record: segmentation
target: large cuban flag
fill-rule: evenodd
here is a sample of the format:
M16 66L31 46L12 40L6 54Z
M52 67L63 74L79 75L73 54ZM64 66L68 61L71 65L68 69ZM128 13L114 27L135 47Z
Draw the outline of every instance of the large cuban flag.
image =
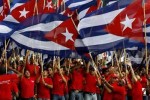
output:
M81 20L78 26L78 31L79 31L82 38L82 40L85 46L87 46L90 51L103 50L107 50L115 48L130 47L137 45L139 46L140 43L144 43L145 42L144 40L143 27L142 29L143 25L144 18L142 6L142 0L119 0L118 2L114 3L96 11L85 17Z
M69 18L60 14L39 14L39 15L29 18L20 24L18 28L11 36L12 39L20 46L27 49L31 49L34 51L46 53L52 55L61 56L65 57L71 54L73 53L71 52L76 52L76 48L75 45L77 45L81 51L84 47L82 43L78 37L78 33L71 18Z

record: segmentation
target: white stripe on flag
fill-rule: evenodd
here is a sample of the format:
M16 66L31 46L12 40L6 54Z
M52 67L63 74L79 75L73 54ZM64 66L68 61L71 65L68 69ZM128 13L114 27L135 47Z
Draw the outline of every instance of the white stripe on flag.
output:
M122 37L111 34L107 34L105 35L101 35L97 36L89 37L82 39L82 42L83 41L85 46L89 46L98 45L111 43L117 41L124 39L126 38L124 37ZM82 47L83 46L81 43L81 46L78 42L77 45L77 47ZM77 41L81 41L81 40L77 40Z
M72 3L67 7L71 8L75 7L86 4L94 0L84 0L84 1L73 3Z
M53 51L58 50L69 50L69 49L65 47L51 41L43 41L37 40L30 38L18 33L16 33L12 35L11 38L15 40L17 42L27 47L33 48L36 49L49 50Z
M8 15L4 20L5 21L17 23L21 23L17 21L12 15Z
M4 34L7 34L12 31L12 29L4 25L0 25L0 32Z
M52 22L44 24L45 23L41 24L42 23L35 25L31 26L21 30L17 31L14 32L11 36L11 38L15 40L17 42L25 46L32 48L40 49L45 50L69 50L69 49L65 47L51 41L42 41L33 39L25 36L19 33L34 31L39 31L37 30L42 31L50 31L52 30L58 26L63 22L61 21L55 21L53 22Z
M90 9L88 8L84 10L80 12L79 13L78 15L80 20L82 18L88 13L86 12Z
M109 23L123 10L125 9L123 8L118 10L117 10L103 14L93 16L85 18L82 19L79 24L78 29L79 30L90 27L98 26L103 25L105 25Z
M0 9L0 14L2 12L3 8L3 6L1 6Z

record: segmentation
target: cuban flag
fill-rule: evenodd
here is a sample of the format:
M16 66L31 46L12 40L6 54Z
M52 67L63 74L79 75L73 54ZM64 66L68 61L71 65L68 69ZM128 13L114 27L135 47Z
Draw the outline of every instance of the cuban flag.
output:
M144 39L143 28L143 23L144 19L142 5L142 0L120 0L120 1L105 7L94 12L89 15L88 15L81 20L78 26L78 30L82 38L82 40L85 46L87 46L90 51L101 50L108 50L116 48L129 47L136 45L138 45L139 46L143 44L140 44L145 42Z
M80 8L82 6L87 5L87 8L93 5L94 4L96 4L96 0L64 0L64 2L67 8L70 8L68 9L74 10Z
M83 44L80 43L77 38L78 38L78 33L71 18L58 14L42 14L29 18L19 25L18 29L11 35L11 38L20 46L24 48L33 50L34 51L46 53L51 55L64 56L64 57L69 55L72 52L76 52L75 43L78 44L82 47Z
M27 0L21 1L23 0L14 0L10 2L10 9L8 15L3 19L4 20L0 22L0 31L1 29L0 34L1 39L3 39L3 40L10 36L14 31L16 28L17 30L18 24L19 22L10 14L12 10L13 10L17 7L27 2ZM4 0L5 2L8 0Z
M8 16L2 21L0 23L0 36L2 37L6 37L5 39L10 36L13 32L17 30L17 29L20 25L23 22L28 18L29 18L38 14L51 13L56 12L56 9L54 8L51 0L47 0L45 3L44 0L38 0L36 3L36 0L12 0L14 1L10 2L10 12ZM6 1L8 0L3 0Z

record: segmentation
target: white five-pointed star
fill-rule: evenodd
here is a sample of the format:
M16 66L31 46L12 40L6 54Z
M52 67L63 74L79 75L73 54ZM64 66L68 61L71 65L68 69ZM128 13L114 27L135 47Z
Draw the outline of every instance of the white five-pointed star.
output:
M51 6L52 2L47 2L46 8L47 7L49 11L49 8L52 8L52 4Z
M119 22L124 25L123 31L127 28L133 29L132 28L132 23L134 22L135 18L131 19L130 20L126 14L126 16L125 21Z
M66 33L61 33L66 37L65 42L68 42L66 41L70 40L74 42L73 37L72 39L73 34L69 33L68 29L66 27Z
M25 17L25 19L28 12L29 14L29 11L26 11L25 7L23 10L24 11L19 11L21 15L19 16L21 17Z

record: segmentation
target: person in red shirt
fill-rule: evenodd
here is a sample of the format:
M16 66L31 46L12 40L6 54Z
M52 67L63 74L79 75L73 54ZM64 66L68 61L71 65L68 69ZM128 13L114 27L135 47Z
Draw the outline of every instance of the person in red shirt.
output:
M38 62L34 61L36 60L34 54L32 54L30 58L30 63L28 60L28 56L30 55L30 51L27 51L26 56L26 71L27 69L30 73L30 77L37 78L40 74L40 67L38 66Z
M53 88L53 84L52 79L48 77L48 71L46 70L43 71L43 76L40 76L37 80L37 94L38 100L50 100L51 96L50 98L50 89Z
M22 76L20 83L21 91L20 89L21 96L21 100L33 100L34 98L35 83L35 79L32 77L30 77L30 72L27 70L26 69L24 76Z
M82 94L83 89L84 77L84 73L81 63L77 62L75 62L75 65L72 72L71 79L71 83L70 87L71 91L70 100L76 100L77 97L77 100L83 100L83 92Z
M5 67L1 67L0 70L0 100L12 100L12 92L14 89L17 91L13 91L17 94L18 94L18 92L16 88L15 88L14 88L13 84L14 85L12 82L13 80L17 80L20 75L18 74L19 75L15 74L5 74L6 72Z
M131 71L132 78L131 82L132 88L131 92L132 90L132 100L143 100L142 86L142 85L140 81L141 80L139 75L135 75L134 71L132 67L132 65L130 61L127 61L126 63L129 67Z
M67 85L67 82L65 77L64 76L64 68L61 67L60 69L60 57L59 59L58 57L57 62L56 61L54 65L54 69L53 84L53 100L65 100L64 94L64 90Z
M111 83L110 85L105 79L103 79L104 85L104 86L108 92L109 93L111 94L109 95L104 95L104 99L102 100L125 100L126 96L125 81L126 80L121 79L116 76L112 76Z
M84 88L85 94L85 100L97 100L97 96L96 94L97 90L96 92L97 88L97 85L100 85L101 83L98 75L94 68L90 66L90 61L87 66L87 68L85 78L85 90Z

